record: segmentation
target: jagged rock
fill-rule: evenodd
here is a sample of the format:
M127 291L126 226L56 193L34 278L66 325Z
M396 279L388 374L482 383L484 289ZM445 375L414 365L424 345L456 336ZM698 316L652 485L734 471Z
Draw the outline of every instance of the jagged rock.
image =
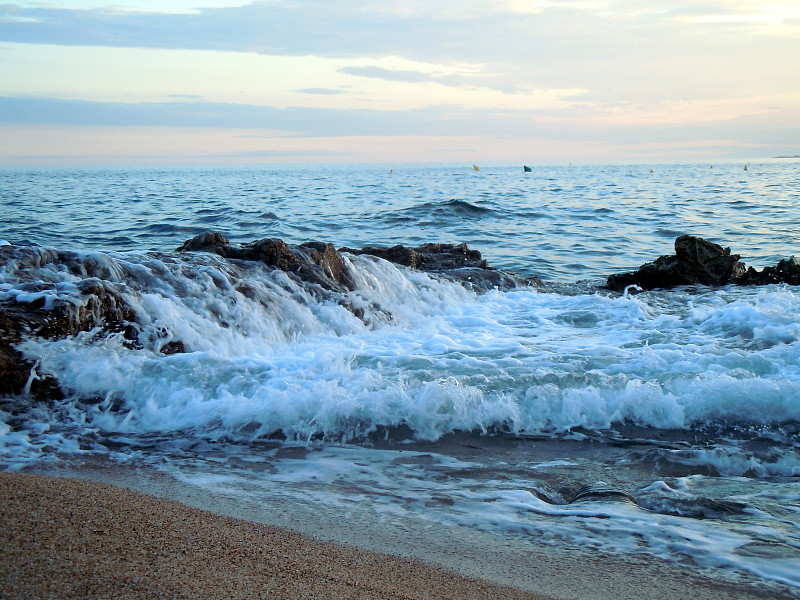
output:
M675 239L675 255L662 256L650 263L643 264L636 272L611 275L607 281L607 288L620 291L630 285L637 285L644 289L669 288L684 285L698 284L716 286L733 283L745 273L745 265L739 261L740 255L731 254L730 249L697 237L685 235Z
M341 248L340 252L371 255L414 269L430 272L464 284L479 290L488 290L496 288L509 289L521 286L542 287L542 281L537 277L522 277L491 268L479 251L470 249L466 243L458 244L429 243L413 248L397 245L389 248L368 246L361 249Z
M794 256L782 260L774 267L766 267L759 271L739 261L739 255L729 253L731 248L725 248L697 237L687 235L678 237L675 241L676 255L658 257L654 262L643 264L637 271L611 275L607 281L607 288L620 291L631 285L637 285L643 289L668 288L684 285L698 284L716 286L729 284L746 285L763 285L781 283L800 286L800 261Z
M466 267L489 269L487 261L482 258L479 251L470 249L466 243L458 244L429 243L413 248L397 245L389 248L375 247L365 247L359 250L350 248L344 248L340 250L354 254L367 254L380 257L388 261L415 269L424 270L428 272L436 272Z
M223 236L216 232L205 232L183 243L177 251L203 251L217 254L225 258L260 262L293 275L303 281L316 284L329 291L344 291L353 287L352 283L341 256L332 245L319 242L309 242L296 247L290 246L280 239L267 238L240 245L231 243Z
M345 252L358 255L367 254L414 269L423 270L460 282L479 290L488 290L496 287L507 289L522 286L542 286L541 279L534 277L521 277L491 268L478 251L471 249L465 244L428 243L412 249L398 244L389 248L371 246L360 249L342 248L338 251L330 244L321 242L307 242L298 246L291 246L279 239L268 238L241 245L231 243L221 234L214 232L205 232L184 243L177 251L200 251L211 252L229 259L257 261L284 271L305 282L316 284L329 291L344 291L353 289L353 284L341 254Z
M0 255L0 265L12 261L20 271L35 270L50 264L62 265L71 272L87 278L75 283L80 293L79 301L69 301L58 298L47 300L36 292L49 288L51 284L35 281L25 284L34 299L27 301L24 297L0 301L0 394L19 394L30 380L30 393L37 398L61 398L61 392L55 379L45 375L31 376L35 364L25 359L15 347L24 336L60 339L99 327L109 332L123 332L131 341L138 332L129 328L135 320L135 312L127 305L111 282L103 281L100 276L109 277L108 267L91 257L82 258L75 252L59 252L41 248L4 246Z
M783 259L774 267L766 267L760 271L750 267L747 270L737 281L740 285L763 285L779 283L786 283L792 285L800 285L800 262L794 255L787 259Z

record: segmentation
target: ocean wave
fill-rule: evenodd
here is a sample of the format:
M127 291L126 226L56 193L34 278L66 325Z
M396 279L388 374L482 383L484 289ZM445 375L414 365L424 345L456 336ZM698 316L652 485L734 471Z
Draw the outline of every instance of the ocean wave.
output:
M406 208L394 210L381 215L382 220L388 222L415 222L433 219L440 220L450 218L470 218L481 217L481 218L502 216L502 212L498 208L459 199L423 202Z
M101 319L60 339L24 337L16 347L36 368L36 375L56 378L65 396L44 419L51 427L68 419L105 434L164 435L180 431L205 438L251 441L279 434L292 439L361 439L382 428L407 427L417 439L433 440L454 431L503 431L513 434L562 434L578 428L602 432L624 422L657 429L694 429L712 424L777 427L800 419L800 330L792 317L800 311L800 299L788 288L719 290L688 296L679 292L650 292L633 297L592 294L568 296L525 288L479 294L459 284L366 256L345 257L353 290L324 290L257 263L228 261L212 254L68 253L59 259L42 248L25 266L4 266L0 300L70 308L77 322L98 306L92 295L111 288L127 309L126 324L111 328Z

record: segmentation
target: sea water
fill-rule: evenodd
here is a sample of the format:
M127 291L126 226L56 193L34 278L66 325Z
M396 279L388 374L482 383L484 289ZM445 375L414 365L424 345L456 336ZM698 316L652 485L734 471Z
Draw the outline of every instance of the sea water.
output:
M254 504L293 506L290 515L309 514L317 530L345 530L354 523L407 529L426 523L522 544L566 546L585 552L654 557L726 579L747 581L782 594L800 594L800 289L789 286L689 288L618 294L601 287L607 276L670 253L676 235L694 234L731 247L749 266L766 267L800 249L800 161L777 160L748 164L725 164L537 167L525 174L520 167L366 166L199 169L0 170L0 243L29 248L37 260L7 260L0 268L0 302L81 303L80 285L93 277L117 291L133 309L140 327L136 346L122 335L97 329L59 340L26 337L17 347L40 374L57 377L66 398L36 402L24 394L0 399L0 466L12 470L74 469L96 461L156 470L203 492ZM321 241L352 247L466 242L498 268L543 278L545 286L483 292L367 256L344 255L355 289L326 295L260 264L174 250L184 241L206 230L219 231L234 243L276 236L290 243ZM46 259L48 249L73 252L80 270ZM179 340L186 352L166 355L160 350Z

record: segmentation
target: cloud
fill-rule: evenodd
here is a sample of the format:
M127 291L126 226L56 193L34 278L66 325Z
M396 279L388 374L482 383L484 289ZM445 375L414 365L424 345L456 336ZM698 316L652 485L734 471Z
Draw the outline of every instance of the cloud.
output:
M348 66L349 74L410 83L434 82L451 86L478 85L513 94L527 89L580 88L603 92L618 100L650 101L670 97L711 97L741 84L741 72L758 78L753 86L785 87L800 78L798 48L790 28L799 26L791 4L747 3L735 0L678 4L629 0L542 2L515 0L496 2L472 0L456 3L404 0L387 4L364 0L342 0L338 2L294 2L271 0L242 5L200 9L190 14L123 12L96 7L80 10L8 5L0 6L0 40L28 44L210 50L271 55L341 59L398 57L454 69L459 73L415 72L372 65ZM309 85L297 89L338 88L328 85ZM764 43L763 32L770 31L775 39ZM753 25L743 34L742 26L751 19Z
M724 118L685 122L667 120L661 115L636 115L633 122L627 123L620 112L595 112L581 117L567 111L553 111L537 119L522 111L466 110L460 107L443 106L403 111L311 109L298 107L281 109L251 105L210 103L197 100L159 103L120 103L56 100L45 98L22 98L0 97L0 123L45 126L123 127L133 131L144 128L163 127L190 129L260 131L259 136L288 139L299 138L375 136L505 136L509 139L542 138L563 141L670 145L713 139L732 139L735 145L745 145L749 141L791 150L800 138L800 122L788 127L780 115L755 115L745 119ZM681 107L663 107L664 112L678 112Z
M411 0L383 3L367 0L325 2L213 0L205 9L202 0L164 0L162 13L141 9L155 3L138 0L113 0L126 10L105 8L103 0L80 0L69 10L28 1L0 5L0 94L0 120L116 126L241 127L267 128L282 135L403 135L407 133L543 136L558 139L611 140L615 131L619 141L647 137L693 136L692 127L705 139L780 139L779 129L797 133L800 71L800 18L795 3L712 0L684 3L644 0L463 0L459 2Z
M399 81L416 83L425 82L437 81L439 78L432 74L415 71L387 69L375 66L363 66L359 67L344 67L339 70L340 72L361 77L376 78L391 81Z
M303 89L297 90L298 93L306 94L319 95L336 95L344 93L344 90L325 88L307 88Z

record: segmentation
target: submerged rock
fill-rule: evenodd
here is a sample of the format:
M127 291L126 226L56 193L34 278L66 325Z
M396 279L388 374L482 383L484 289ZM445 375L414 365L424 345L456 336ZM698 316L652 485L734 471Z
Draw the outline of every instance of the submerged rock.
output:
M595 482L597 483L584 485L579 488L572 499L570 503L586 501L608 501L629 502L635 504L636 500L630 490L611 486L602 482Z

